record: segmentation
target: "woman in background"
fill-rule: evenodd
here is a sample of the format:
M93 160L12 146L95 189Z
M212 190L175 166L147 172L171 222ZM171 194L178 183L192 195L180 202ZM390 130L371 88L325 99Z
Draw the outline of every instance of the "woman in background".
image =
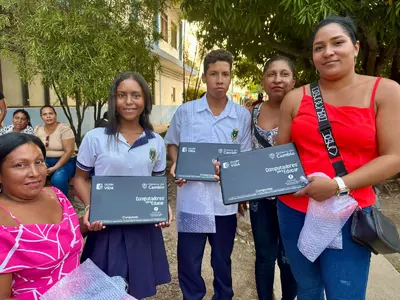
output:
M277 198L256 200L250 202L250 216L256 253L255 273L258 296L260 300L273 300L273 288L276 260L280 269L280 275L282 290L282 300L291 300L295 299L297 292L296 282L292 274L290 266L290 262L286 256L279 233L279 228L277 210ZM253 149L259 149L274 146L278 130L280 107L284 96L293 89L296 81L294 63L288 58L284 56L275 56L268 60L265 64L263 71L263 87L268 96L268 100L264 102L262 100L251 109L252 120L252 143ZM246 209L248 204L244 203L239 206Z
M75 137L73 132L69 126L57 121L57 114L53 106L46 105L41 108L40 112L44 125L35 127L35 135L39 137L45 146L47 155L46 161L48 174L51 178L51 185L56 187L62 191L68 198L69 180L74 176L76 167L75 144Z
M0 129L0 135L7 134L5 133L17 132L29 134L33 135L34 131L31 124L30 117L29 113L25 110L23 109L19 109L14 111L13 116L13 124L4 127Z

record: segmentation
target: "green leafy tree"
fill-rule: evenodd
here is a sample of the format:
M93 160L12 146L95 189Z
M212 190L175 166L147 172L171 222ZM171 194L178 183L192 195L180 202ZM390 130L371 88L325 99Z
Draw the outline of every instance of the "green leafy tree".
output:
M39 73L44 84L53 88L75 135L79 146L82 134L81 129L86 109L90 106L95 106L95 120L100 118L100 109L106 102L110 85L117 73L128 71L140 72L149 83L153 82L158 59L151 53L154 42L158 40L155 15L164 7L165 3L159 0L110 0L0 0L0 51L14 60L24 80L29 81ZM71 110L67 100L68 96L74 100L76 108L77 125L73 122Z
M215 44L247 59L247 67L251 64L260 67L266 59L276 54L283 54L293 59L296 63L297 69L300 70L298 81L304 83L315 79L317 75L312 65L309 36L316 24L329 15L336 15L351 16L358 26L360 36L361 52L359 56L357 67L360 73L371 75L380 75L388 77L400 83L400 1L373 0L283 0L279 1L267 0L205 0L201 1L193 0L182 0L182 8L189 21L197 22L201 28L201 35L210 46ZM236 74L251 82L254 78L246 72Z

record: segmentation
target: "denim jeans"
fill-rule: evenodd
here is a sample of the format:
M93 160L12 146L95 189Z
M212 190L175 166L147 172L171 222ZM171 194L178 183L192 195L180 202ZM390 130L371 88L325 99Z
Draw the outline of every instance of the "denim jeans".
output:
M273 299L273 289L275 265L277 259L280 270L280 275L282 290L282 300L291 300L295 299L297 292L296 282L294 278L280 238L278 218L277 213L276 200L270 200L264 199L250 202L250 216L256 252L255 273L257 292L260 300L269 300Z
M313 263L303 256L298 249L297 244L300 233L303 226L306 214L292 209L279 200L278 205L278 215L281 234L286 253L290 260L293 274L297 282L298 288L298 300L320 300L324 299L324 289L328 300L364 300L366 297L366 292L370 263L370 259L371 255L370 251L356 243L352 240L351 233L352 218L348 220L342 229L343 246L343 250L331 249L325 249L318 259Z
M69 180L75 175L76 163L76 157L72 157L60 168L55 171L51 176L51 185L59 189L64 195L68 197L69 184ZM59 158L46 158L46 163L48 167L52 167L58 162Z

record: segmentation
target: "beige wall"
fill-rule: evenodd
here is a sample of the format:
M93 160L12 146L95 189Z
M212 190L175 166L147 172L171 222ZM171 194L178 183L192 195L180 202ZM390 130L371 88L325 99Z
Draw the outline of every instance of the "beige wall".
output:
M22 87L20 77L17 69L9 58L1 58L1 67L3 86L3 90L8 106L23 106L22 91ZM40 75L36 75L28 85L30 106L42 106L45 104L44 95L44 88L41 82L42 79ZM58 106L58 99L56 94L53 89L50 89L50 104L53 105ZM68 98L69 105L74 106L75 104L74 99Z
M21 106L23 102L22 101L22 92L21 81L18 72L12 63L10 59L6 58L1 59L1 67L3 87L3 92L5 96L8 106Z
M179 51L171 46L170 44L161 39L160 38L159 44L159 48L164 51L176 58L179 59ZM179 45L179 37L178 39L178 47ZM170 35L170 32L169 33Z
M181 105L183 99L182 95L183 91L183 87L182 74L180 74L164 68L162 72L157 74L156 73L155 92L155 105L161 105L165 106L170 105ZM175 101L174 103L172 95L173 93L173 88L175 88Z
M45 104L44 95L44 88L42 84L41 85L41 80L40 76L36 76L36 77L29 85L29 100L30 106L42 106Z

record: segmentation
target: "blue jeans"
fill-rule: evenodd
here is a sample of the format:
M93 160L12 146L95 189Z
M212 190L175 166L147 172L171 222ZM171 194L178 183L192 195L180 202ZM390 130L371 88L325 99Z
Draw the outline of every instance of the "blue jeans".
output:
M214 279L213 283L214 289L214 295L211 300L231 300L233 297L231 263L231 254L233 249L237 223L236 215L230 215L226 216L215 216L216 226L216 233L188 233L178 232L177 259L178 257L178 276L181 289L183 296L183 300L202 300L206 294L206 286L201 274L201 270L204 251L207 239L211 247L211 263L214 274Z
M273 287L275 267L276 260L278 260L278 265L280 269L280 275L282 290L282 300L291 300L295 299L297 292L296 282L294 278L280 238L277 211L276 200L270 200L264 199L250 202L250 216L256 252L255 273L257 291L259 300L273 300Z
M278 205L278 210L279 224L282 238L286 253L290 260L292 271L298 285L298 300L324 300L324 288L328 300L364 300L366 297L366 292L370 263L370 259L371 255L370 251L356 243L352 240L351 233L351 229L352 219L350 218L344 226L342 230L343 246L343 250L331 249L326 249L314 263L311 262L300 253L297 246L298 239L303 226L306 214L292 209L279 200Z
M76 163L76 157L72 157L60 168L55 171L51 176L51 185L59 189L64 195L68 197L69 184L69 180L75 175ZM58 162L59 158L46 158L46 163L48 167L52 167Z

